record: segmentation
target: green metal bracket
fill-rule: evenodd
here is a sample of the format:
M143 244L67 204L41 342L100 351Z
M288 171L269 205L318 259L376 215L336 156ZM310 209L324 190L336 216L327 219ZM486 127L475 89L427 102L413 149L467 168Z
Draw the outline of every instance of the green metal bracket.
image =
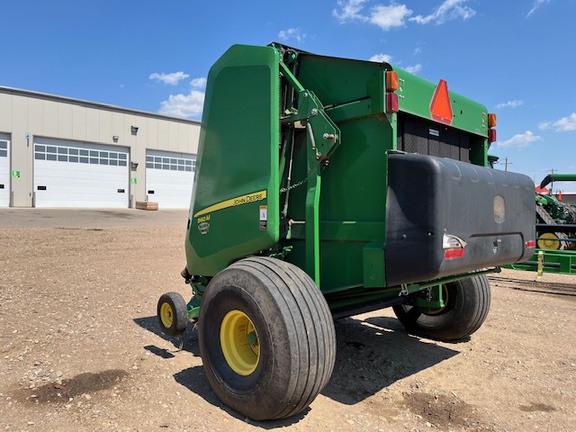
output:
M501 267L494 267L496 268L487 269L475 272L451 276L423 283L419 283L406 285L403 286L400 295L407 295L421 291L425 289L437 286L444 284L453 282L464 279L474 276L484 274L501 273Z
M305 230L306 228L306 270L308 275L312 277L318 286L320 286L320 246L319 223L319 209L321 186L321 177L318 170L309 170L308 180L307 181L308 189L306 197ZM309 160L313 150L309 149Z
M326 113L321 103L314 93L305 89L286 65L280 61L280 72L287 81L298 93L298 111L282 119L282 123L287 124L293 123L306 129L307 145L307 186L305 219L306 241L306 271L314 280L316 284L320 287L320 218L319 214L321 190L321 169L328 165L329 159L340 143L340 130Z
M445 302L444 302L442 285L437 285L436 287L432 287L428 288L429 292L429 298L416 297L414 300L414 306L421 309L429 309L427 310L441 309L445 307Z
M312 92L304 91L299 94L299 112L305 113L306 126L308 134L308 141L309 149L313 150L313 160L325 165L331 155L340 143L340 130L332 120L327 115L317 97Z
M280 70L283 76L298 93L298 111L282 119L282 123L295 123L300 122L301 126L307 127L309 149L311 147L314 152L314 161L325 164L340 142L340 130L327 114L320 101L312 91L305 89L284 63L280 62ZM312 169L309 165L309 170Z
M339 129L328 117L317 99L313 93L301 92L299 105L304 112L308 114L306 125L307 135L307 167L308 175L307 179L306 212L306 271L315 281L320 287L320 217L319 213L321 189L321 168L327 165L330 156L336 148L340 141L339 137L340 133Z
M276 252L273 253L266 256L283 260L284 259L292 252L293 247L291 246L286 246Z
M282 75L295 90L300 93L304 91L305 89L293 74L284 62L281 61L279 64L279 68Z
M200 311L200 307L199 306L197 307L193 307L188 309L188 320L194 320L198 318L199 316Z
M200 299L199 301L197 297L193 297L187 305L188 315L188 320L190 320L197 319L199 315L200 309Z
M193 294L190 300L187 305L188 315L188 320L193 320L198 318L200 310L201 300L204 294L208 281L205 277L200 277L194 282L190 281L189 283L192 289Z

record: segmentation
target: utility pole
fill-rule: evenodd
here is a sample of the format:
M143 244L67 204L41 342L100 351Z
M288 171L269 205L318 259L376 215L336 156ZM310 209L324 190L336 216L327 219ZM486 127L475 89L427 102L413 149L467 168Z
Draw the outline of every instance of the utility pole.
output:
M508 166L509 164L511 165L513 164L508 162L508 158L506 156L505 161L505 169L506 173L508 170Z

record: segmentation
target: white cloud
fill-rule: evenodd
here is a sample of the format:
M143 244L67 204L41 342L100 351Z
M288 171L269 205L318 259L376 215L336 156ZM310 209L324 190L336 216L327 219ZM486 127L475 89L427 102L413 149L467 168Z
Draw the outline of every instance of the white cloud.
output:
M194 88L201 89L205 88L207 80L205 77L200 77L202 78L194 78L191 82L191 86Z
M178 94L169 96L168 100L161 102L161 107L159 111L162 114L178 117L189 118L199 118L202 112L205 94L203 90L205 89L207 80L205 77L199 77L193 79L190 83L192 90L187 94Z
M496 107L496 108L500 109L505 108L516 108L522 105L523 105L524 102L521 100L511 100L513 101L509 101L497 104Z
M368 22L379 27L384 30L388 30L395 27L402 27L405 23L405 19L412 14L412 10L408 9L406 5L391 2L389 6L377 5L370 9L370 11L364 11L364 7L367 0L338 0L339 9L334 9L331 14L336 17L340 23L344 23L354 21Z
M527 147L530 143L535 142L541 141L541 137L533 134L531 131L526 131L525 133L519 134L514 135L511 139L501 142L497 142L497 147L504 148L520 148Z
M372 8L369 22L379 27L384 30L388 30L394 27L399 27L404 26L406 18L412 14L412 10L408 9L405 5L399 5L392 2L390 6L378 5Z
M422 65L420 64L415 64L417 65L409 66L405 67L404 69L408 72L414 74L416 74L421 71L422 67Z
M379 53L381 54L376 54L372 56L369 60L369 61L381 63L382 62L391 63L392 61L392 56L387 54ZM404 67L403 69L410 73L414 74L418 72L422 69L422 65L420 64L416 64L416 65Z
M338 5L340 6L340 10L334 9L331 14L338 19L342 23L354 20L367 21L367 17L359 12L362 11L367 0L338 0Z
M477 12L464 4L467 0L445 0L439 7L434 10L432 14L425 16L419 15L410 19L410 20L420 24L427 24L433 22L437 25L439 25L453 19L461 18L465 20L473 17Z
M537 9L538 9L543 5L550 2L550 0L535 0L531 9L526 16L526 18L530 17L531 15L535 13Z
M379 53L381 54L376 54L372 56L369 60L369 61L381 63L382 62L390 63L392 59L392 56L385 54Z
M473 17L477 12L464 4L469 0L446 0L429 15L425 16L419 15L411 18L413 11L404 4L399 4L392 0L388 6L380 4L373 7L368 11L365 10L365 5L368 0L338 0L338 4L339 8L332 11L332 15L337 18L340 23L355 21L367 22L377 26L386 31L396 27L401 27L405 25L406 20L422 24L427 24L432 22L438 25L442 24L450 20L461 18L465 20Z
M170 95L168 100L162 102L159 112L162 114L178 117L189 118L198 117L202 112L205 93L197 90L192 90L189 94L185 95L185 94Z
M302 31L298 28L288 28L290 29L283 30L279 32L278 36L280 40L285 41L294 40L298 42L302 42L306 39L307 35L301 32Z
M576 113L572 113L571 115L562 118L556 121L546 122L541 123L539 126L540 129L553 129L558 132L576 131Z
M189 77L189 75L181 71L173 73L152 73L149 77L149 79L166 84L171 85L177 85L180 81Z

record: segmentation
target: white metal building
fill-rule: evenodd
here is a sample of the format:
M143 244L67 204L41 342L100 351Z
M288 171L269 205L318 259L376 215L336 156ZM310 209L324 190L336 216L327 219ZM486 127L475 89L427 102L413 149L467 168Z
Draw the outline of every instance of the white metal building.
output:
M64 207L121 208L135 207L136 200L157 202L160 209L189 208L200 129L199 122L52 95L0 86L0 207Z

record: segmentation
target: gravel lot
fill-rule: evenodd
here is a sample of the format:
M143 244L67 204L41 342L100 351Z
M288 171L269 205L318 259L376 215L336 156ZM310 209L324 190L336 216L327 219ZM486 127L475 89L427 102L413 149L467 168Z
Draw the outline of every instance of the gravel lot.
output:
M191 293L179 274L184 265L184 239L187 211L136 211L0 209L0 429L7 431L247 431L279 429L297 431L573 431L576 424L576 281L574 277L545 274L540 280L535 274L507 270L492 279L493 296L491 312L484 326L467 341L455 344L438 343L408 335L389 310L349 318L336 322L338 343L336 369L330 382L308 410L297 416L280 422L251 422L222 405L211 391L204 376L195 333L191 325L180 340L172 340L159 333L155 315L157 298L165 291L179 291L188 299Z

